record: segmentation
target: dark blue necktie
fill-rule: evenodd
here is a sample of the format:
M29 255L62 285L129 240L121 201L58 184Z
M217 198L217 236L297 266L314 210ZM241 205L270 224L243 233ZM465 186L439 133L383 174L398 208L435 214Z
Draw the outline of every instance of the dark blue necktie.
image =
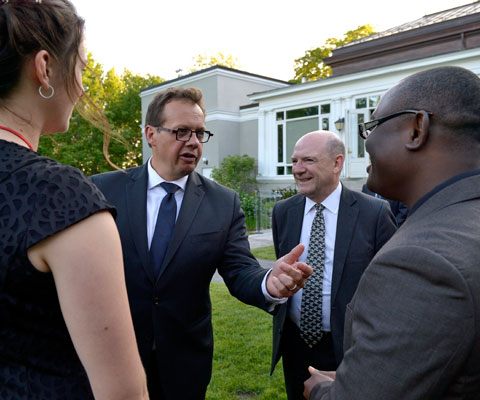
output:
M175 197L175 192L179 189L178 185L171 183L163 182L160 184L167 194L162 200L158 214L156 225L150 248L150 261L156 277L158 277L175 225L177 207Z

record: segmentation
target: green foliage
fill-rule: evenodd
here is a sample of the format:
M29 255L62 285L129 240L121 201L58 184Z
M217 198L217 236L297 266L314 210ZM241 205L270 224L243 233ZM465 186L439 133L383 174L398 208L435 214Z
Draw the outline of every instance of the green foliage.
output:
M117 75L114 69L109 70L105 75L102 65L96 62L89 52L87 66L83 78L84 91L98 107L103 110L114 133L109 149L109 154L112 162L121 167L126 168L139 165L142 161L141 101L139 94L142 88L162 82L162 78L148 74L144 76L136 75L125 69L122 75ZM80 169L87 175L108 171L114 169L106 160L103 154L103 133L81 117L78 111L74 109L68 132L46 136L41 138L38 152L43 155L53 158L65 164L74 166Z
M272 190L273 195L280 200L286 199L295 195L298 194L298 190L294 185L293 187L281 188L277 188L279 189Z
M239 193L243 193L252 194L256 187L256 176L255 159L247 155L229 155L222 160L219 168L213 168L211 176L215 181L234 190Z
M255 193L251 193L239 192L239 195L242 209L245 214L246 224L248 231L254 231L256 228L257 209L258 207L257 201L257 197Z
M211 176L215 181L236 191L239 195L242 209L245 212L247 229L250 231L256 229L256 225L257 211L259 207L255 193L256 185L256 174L255 159L247 155L229 155L223 159L219 168L213 168Z
M270 245L272 246L266 246L252 249L251 251L255 258L259 259L270 260L274 261L277 259L275 253L274 245Z
M312 49L306 51L304 56L295 60L295 78L290 82L299 83L304 77L307 81L311 81L331 76L331 68L323 63L323 59L331 56L332 50L351 42L375 33L372 27L368 24L362 25L355 29L349 31L344 34L343 38L330 38L326 40L324 45L320 47Z
M311 81L331 76L331 67L324 64L322 60L330 56L331 54L331 48L325 46L306 51L304 56L295 60L295 78L290 82L296 83L300 83L304 77L307 81Z
M283 372L281 363L278 364L273 376L269 377L271 353L272 317L262 310L243 304L231 296L223 283L212 283L210 287L213 313L212 318L215 344L214 351L212 379L206 395L206 400L226 400L245 399L268 400L286 400Z
M206 53L200 54L193 58L194 65L188 69L189 74L190 73L210 67L210 66L219 65L231 68L239 69L241 67L237 58L235 58L230 54L224 54L221 52L219 52L215 55L207 55Z

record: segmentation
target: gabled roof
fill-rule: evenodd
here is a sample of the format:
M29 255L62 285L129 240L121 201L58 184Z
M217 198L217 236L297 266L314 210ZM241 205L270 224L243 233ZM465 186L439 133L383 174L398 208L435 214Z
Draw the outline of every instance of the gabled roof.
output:
M252 77L263 79L274 82L282 83L290 86L290 83L285 81L252 73L247 72L232 68L227 67L220 65L215 65L210 67L184 75L174 79L165 81L161 83L147 87L142 89L140 93L154 88L161 87L165 85L170 85L175 82L179 82L188 78L203 74L210 72L214 70L221 70L239 74Z
M371 35L333 50L330 57L323 59L323 62L332 68L332 76L337 76L359 72L409 61L424 59L438 55L458 52L480 47L480 1L477 2L434 13L376 34Z
M408 22L389 29L351 42L341 47L346 47L361 43L366 42L384 37L419 28L459 18L480 12L480 0L473 3L461 6L427 15L413 21Z

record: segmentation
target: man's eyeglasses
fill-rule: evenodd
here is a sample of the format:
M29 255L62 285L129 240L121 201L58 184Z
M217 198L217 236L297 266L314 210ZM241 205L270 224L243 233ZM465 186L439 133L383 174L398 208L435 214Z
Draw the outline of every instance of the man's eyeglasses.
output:
M412 113L413 114L417 114L420 110L407 109L409 110L403 110L378 119L363 123L359 123L359 134L363 139L367 139L367 138L377 126L386 121L401 115L406 114ZM433 116L433 113L426 111L429 116Z
M206 143L213 134L209 131L199 130L197 131L189 129L183 128L175 129L171 129L160 126L154 126L158 130L164 130L168 132L175 133L177 141L188 142L191 138L193 133L195 133L197 138L200 143Z

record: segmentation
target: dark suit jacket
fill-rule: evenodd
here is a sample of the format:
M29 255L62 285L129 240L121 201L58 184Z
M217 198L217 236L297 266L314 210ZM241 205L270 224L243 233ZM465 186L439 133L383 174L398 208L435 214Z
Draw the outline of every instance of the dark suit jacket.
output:
M133 168L124 173L120 171L110 172L92 177L93 182L100 188L108 200L117 207L118 215L116 220L122 243L127 289L140 355L145 366L150 365L153 345L155 341L158 369L167 399L200 399L210 380L213 346L209 287L214 271L218 270L232 294L245 303L266 309L265 300L261 290L261 283L266 271L260 267L250 251L238 195L233 191L217 184L194 172L189 177L173 235L159 277L155 279L149 260L146 225L146 195L148 179L147 163L140 167Z
M388 202L390 206L392 212L395 217L398 227L400 227L408 216L408 210L407 206L403 203L395 200L386 199L382 197L380 197ZM362 187L362 192L372 196L377 195L373 192L364 184Z
M319 384L312 390L311 399L374 400L476 400L480 399L480 174L459 180L435 193L411 214L395 235L377 254L363 275L354 298L347 311L345 327L345 358L338 369L335 384Z
M343 357L343 343L344 315L346 307L355 292L357 285L364 270L378 250L387 242L396 230L396 224L387 202L349 189L343 186L339 206L334 254L334 260L332 282L330 323L336 361L338 366ZM274 243L277 257L283 256L299 243L302 229L305 201L305 196L297 195L288 199L278 202L274 207L272 221ZM280 347L281 337L287 313L287 304L282 304L274 317L273 326L273 339L272 372L281 355Z

